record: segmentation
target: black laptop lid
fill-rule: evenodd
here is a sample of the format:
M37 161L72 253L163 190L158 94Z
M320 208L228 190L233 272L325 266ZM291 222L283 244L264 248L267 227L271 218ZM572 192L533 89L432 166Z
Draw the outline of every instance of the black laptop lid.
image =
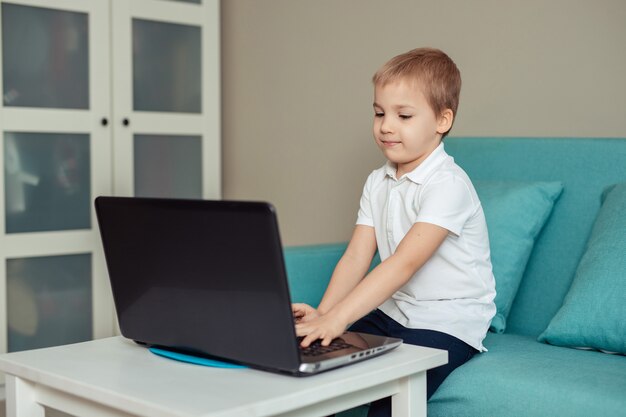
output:
M161 346L198 354L211 355L260 367L289 371L298 369L299 353L295 343L295 332L291 315L291 305L276 217L273 207L266 203L109 197L98 197L95 203L120 329L125 337L151 345Z

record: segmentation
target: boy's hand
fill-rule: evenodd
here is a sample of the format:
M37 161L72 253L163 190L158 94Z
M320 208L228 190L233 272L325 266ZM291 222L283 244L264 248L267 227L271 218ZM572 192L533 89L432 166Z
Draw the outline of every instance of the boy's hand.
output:
M303 336L304 338L301 342L301 347L306 348L313 342L319 339L321 342L322 346L328 346L332 341L334 339L342 335L345 331L347 327L347 323L344 323L331 313L329 313L310 320L304 321L297 323L295 327L297 336Z
M292 310L295 323L299 323L308 321L316 318L320 316L318 310L306 304L302 303L293 303L292 306Z

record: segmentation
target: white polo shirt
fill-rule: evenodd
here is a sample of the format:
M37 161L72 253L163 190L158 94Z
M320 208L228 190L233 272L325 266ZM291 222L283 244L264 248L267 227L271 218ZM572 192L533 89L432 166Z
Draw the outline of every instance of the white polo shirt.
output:
M366 181L360 203L357 224L374 227L379 253L382 261L391 256L414 223L423 222L441 226L450 232L435 254L414 274L412 278L389 299L378 308L402 325L409 328L434 330L452 335L480 351L485 351L482 343L496 310L494 302L495 294L495 282L492 271L487 227L482 207L475 190L468 176L445 151L443 142L414 170L397 179L395 165L390 163L372 172Z

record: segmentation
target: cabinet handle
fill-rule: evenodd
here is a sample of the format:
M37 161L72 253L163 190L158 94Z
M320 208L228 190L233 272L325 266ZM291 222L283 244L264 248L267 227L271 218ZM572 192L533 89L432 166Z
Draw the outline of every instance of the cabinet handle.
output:
M101 120L101 125L103 126L107 126L108 124L108 119L105 117L104 116Z
M127 118L124 118L122 122L123 125L125 126L129 126L130 122L131 121Z

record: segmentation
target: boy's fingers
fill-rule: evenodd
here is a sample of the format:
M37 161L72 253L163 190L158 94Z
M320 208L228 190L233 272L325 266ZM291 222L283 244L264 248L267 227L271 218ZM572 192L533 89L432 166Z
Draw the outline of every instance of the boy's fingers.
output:
M333 339L333 338L327 336L321 341L321 345L324 346L329 346Z
M309 333L302 329L302 325L296 325L296 332L297 336L299 336L304 337L300 344L303 348L309 347L312 342L313 344L313 342L321 337L318 330L315 330Z
M296 336L301 337L305 337L309 335L309 333L304 329L303 328L303 324L299 323L298 322L295 326L296 332Z
M317 339L316 337L312 337L312 334L309 334L302 340L301 345L304 348L309 347L310 344Z
M306 314L306 309L304 305L300 304L295 304L293 305L292 306L292 312L295 317L304 317Z

